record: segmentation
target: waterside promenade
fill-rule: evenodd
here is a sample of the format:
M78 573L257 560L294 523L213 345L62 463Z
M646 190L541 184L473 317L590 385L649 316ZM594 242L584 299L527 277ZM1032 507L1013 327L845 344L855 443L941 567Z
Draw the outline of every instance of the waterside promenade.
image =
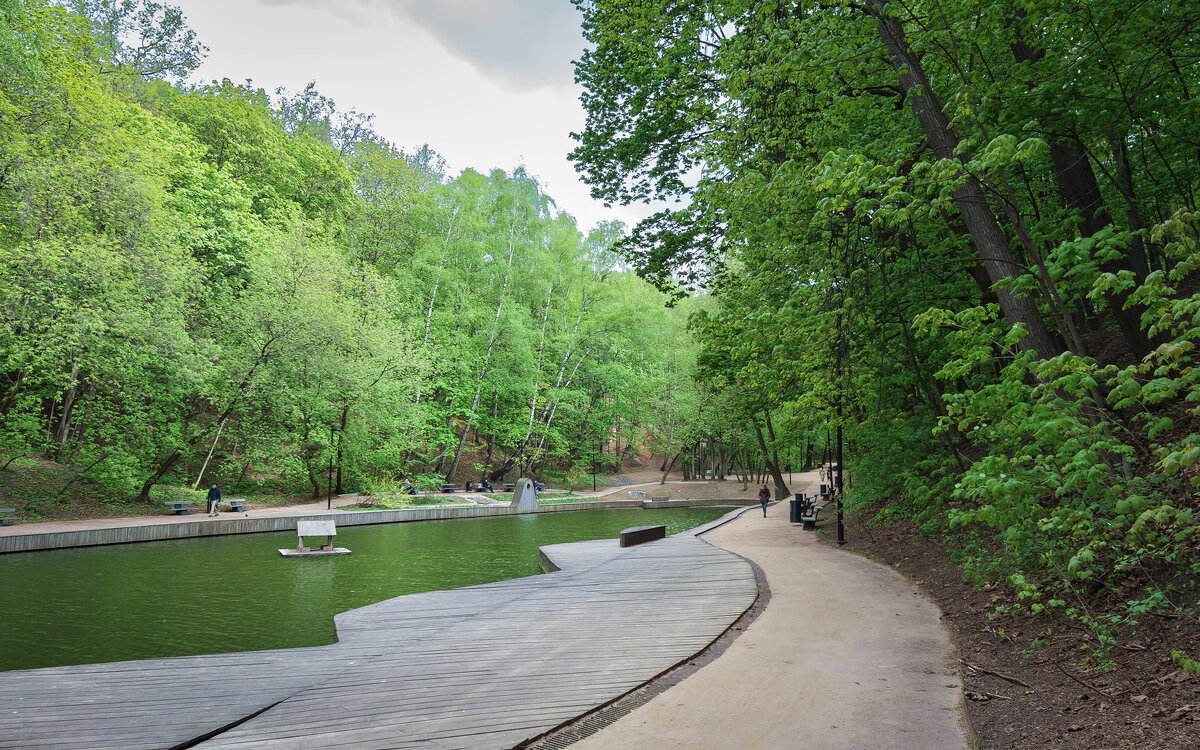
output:
M542 550L543 566L562 572L473 587L400 597L336 616L339 642L326 647L138 661L0 673L0 748L406 748L560 748L572 745L580 750L684 748L870 748L874 750L959 750L967 746L961 685L951 644L936 608L895 571L825 544L787 519L786 505L777 504L765 519L755 505L695 531L624 550L613 540L550 546ZM800 478L796 490L813 491L816 475Z
M325 647L263 652L238 653L16 671L0 674L0 748L365 748L435 747L444 748L504 748L537 736L627 692L705 648L749 608L759 594L750 564L688 532L651 544L621 550L615 540L559 545L542 551L562 572L473 587L405 596L341 614L335 619L339 642Z
M520 511L508 502L495 502L485 505L471 504L428 506L386 510L357 509L358 496L334 498L332 510L327 510L325 501L305 505L258 508L241 513L225 512L213 519L203 515L166 515L29 523L0 526L0 554L8 553L237 534L295 531L297 520L333 517L338 527L512 515L534 512L543 513L641 507L746 505L754 501L745 499L688 499L663 503L630 496L610 489L607 494L595 493L589 500L557 503L552 500L539 503L537 511Z

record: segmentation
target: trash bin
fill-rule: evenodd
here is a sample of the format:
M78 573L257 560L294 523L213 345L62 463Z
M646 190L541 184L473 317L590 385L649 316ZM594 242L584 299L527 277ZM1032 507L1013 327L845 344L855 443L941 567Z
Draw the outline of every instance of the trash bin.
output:
M801 523L802 507L804 503L804 495L801 493L796 493L790 503L790 516L789 518L791 523Z

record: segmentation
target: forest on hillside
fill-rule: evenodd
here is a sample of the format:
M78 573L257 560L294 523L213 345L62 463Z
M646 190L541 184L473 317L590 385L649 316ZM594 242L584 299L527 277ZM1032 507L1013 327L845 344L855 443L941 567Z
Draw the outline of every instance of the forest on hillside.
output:
M643 221L619 246L645 278L679 297L702 287L710 298L692 319L700 381L718 393L733 394L731 414L779 410L773 444L785 452L805 435L840 425L848 441L852 507L883 509L949 541L972 579L1007 584L1025 612L1053 611L1089 628L1093 644L1112 644L1118 630L1152 614L1177 614L1195 605L1200 564L1196 487L1200 484L1196 343L1200 334L1200 212L1200 5L1166 0L1011 1L704 2L578 0L590 46L576 67L589 117L573 156L597 196L617 203L680 198L681 204ZM1195 653L1176 656L1196 672ZM1119 601L1117 609L1096 608L1098 599Z
M528 473L569 483L639 447L674 457L698 445L714 405L693 378L695 347L686 331L687 316L702 300L668 308L667 297L622 265L612 248L625 230L614 222L584 233L523 168L447 175L441 159L428 147L408 154L375 133L372 116L339 109L313 85L295 93L226 80L183 84L206 52L177 9L155 2L0 0L0 469L12 472L31 461L65 467L63 491L76 479L116 500L149 499L159 486L191 487L203 478L230 487L324 494L330 465L335 491L398 488L402 479L428 486ZM57 489L30 502L54 503Z

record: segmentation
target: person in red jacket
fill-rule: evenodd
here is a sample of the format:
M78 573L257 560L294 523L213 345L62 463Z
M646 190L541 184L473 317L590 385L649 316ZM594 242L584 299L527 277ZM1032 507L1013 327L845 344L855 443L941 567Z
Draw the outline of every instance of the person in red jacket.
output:
M760 504L761 502L764 517L766 517L767 505L771 498L771 494L767 484L763 483L759 491L758 496Z

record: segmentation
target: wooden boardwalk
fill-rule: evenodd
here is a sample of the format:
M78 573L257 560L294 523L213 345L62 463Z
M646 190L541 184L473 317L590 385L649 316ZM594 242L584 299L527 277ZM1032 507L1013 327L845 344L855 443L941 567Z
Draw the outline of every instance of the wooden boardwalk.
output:
M749 608L759 593L749 563L707 543L691 532L624 550L613 540L557 545L542 552L562 572L466 588L405 596L341 614L336 619L339 642L323 647L63 667L0 673L0 748L39 750L90 748L339 748L507 748L542 734L620 696L702 650Z

